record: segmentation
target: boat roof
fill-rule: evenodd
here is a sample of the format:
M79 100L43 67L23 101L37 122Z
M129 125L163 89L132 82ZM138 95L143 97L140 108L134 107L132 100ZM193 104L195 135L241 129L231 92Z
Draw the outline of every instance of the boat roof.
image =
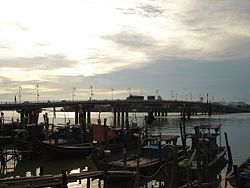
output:
M223 126L221 125L216 125L206 124L202 124L204 125L200 125L200 129L213 129L217 130L221 128Z
M181 136L176 135L152 135L153 140L154 139L157 139L158 141L162 140L160 141L164 141L168 142L178 140L176 139Z

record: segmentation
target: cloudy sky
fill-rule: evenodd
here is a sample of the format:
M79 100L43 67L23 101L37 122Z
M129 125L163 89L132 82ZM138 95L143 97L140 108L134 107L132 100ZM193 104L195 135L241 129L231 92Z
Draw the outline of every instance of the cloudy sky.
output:
M171 0L100 0L4 0L0 0L0 101L13 101L15 96L19 99L19 89L21 94L21 100L36 100L37 85L39 94L39 100L51 100L72 99L72 93L75 99L88 99L90 95L90 87L92 87L95 99L111 99L111 91L113 87L113 97L122 99L130 93L140 95L154 95L158 92L164 99L171 99L171 95L180 100L198 100L199 96L205 96L208 92L210 100L219 101L243 101L250 104L250 2L246 0L226 0L222 1L210 0L185 0L181 1Z

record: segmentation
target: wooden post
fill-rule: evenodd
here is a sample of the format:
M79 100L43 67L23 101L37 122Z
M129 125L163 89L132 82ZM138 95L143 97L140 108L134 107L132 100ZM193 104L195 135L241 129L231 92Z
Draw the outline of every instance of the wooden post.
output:
M123 147L123 162L124 168L126 166L127 162L127 148L125 147Z
M162 161L162 154L161 141L161 134L160 132L159 139L159 144L158 142L159 146L159 158L161 164Z
M104 140L105 148L107 148L108 144L108 129L106 123L107 120L108 119L104 118Z
M200 151L200 146L199 142L200 134L199 126L195 126L195 138L196 152L197 168L198 186L201 187L202 180L201 177L201 166Z
M229 163L231 166L233 163L231 149L229 145L228 140L227 134L225 131L224 136L225 134L225 138L227 150Z
M140 157L140 151L141 147L140 149L141 145L141 133L139 130L139 138L137 152L137 163L136 170L135 185L134 183L135 188L139 187L139 183L140 179L138 178L140 178L139 173Z
M182 113L183 116L180 123L181 136L182 142L184 152L185 156L187 152L186 149L186 123L185 125L186 120L185 113L185 108L184 111Z
M66 169L62 169L62 187L67 187L67 174L65 173L67 173Z
M87 178L87 188L90 188L90 178Z
M42 176L44 175L44 169L41 165L39 175Z

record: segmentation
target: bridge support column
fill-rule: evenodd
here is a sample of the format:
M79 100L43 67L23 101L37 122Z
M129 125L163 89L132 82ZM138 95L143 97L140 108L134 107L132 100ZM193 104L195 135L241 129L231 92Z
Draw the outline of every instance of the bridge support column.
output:
M88 107L87 112L87 124L90 125L91 123L91 111Z
M168 116L168 109L166 107L165 112L165 116Z
M162 107L161 112L162 116L165 116L165 112L163 108Z
M79 122L78 123L82 125L85 125L86 123L86 109L84 108L82 109L80 109L79 114Z
M153 113L154 111L155 116L157 116L157 109L155 108L153 108Z
M79 110L77 109L75 109L75 124L78 124L79 122Z
M191 118L191 112L192 111L188 110L187 115L187 119L190 120Z
M83 120L82 118L82 123L85 124L86 124L86 109L83 109L83 110L82 114L83 112L82 116Z
M113 107L113 124L115 128L116 126L116 109L117 111L116 107Z
M119 128L121 124L120 123L120 107L118 107L117 110L117 124Z
M158 116L161 116L161 109L157 109L157 112Z
M36 125L38 124L39 114L40 113L42 112L42 109L23 109L21 110L17 110L17 112L21 114L21 124L25 125L30 124L36 124Z
M122 118L121 119L122 121L121 126L122 124L122 129L124 129L125 122L124 119L124 108L122 108L122 110L121 114Z

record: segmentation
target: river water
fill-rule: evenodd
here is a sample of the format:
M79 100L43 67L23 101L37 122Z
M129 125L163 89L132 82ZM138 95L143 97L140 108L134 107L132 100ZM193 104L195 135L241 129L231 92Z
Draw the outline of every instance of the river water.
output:
M189 119L187 123L187 133L194 132L193 128L195 125L206 124L221 124L222 126L220 141L222 146L225 146L224 132L227 133L234 163L238 164L250 155L250 148L249 146L250 142L249 138L250 130L250 113L239 113L237 114L232 114L214 115L209 118L208 116L204 115L192 116L190 121ZM80 171L89 169L92 170L96 170L90 158L84 159L71 159L56 161L48 161L41 158L37 158L27 161L22 161L17 163L12 161L9 162L9 170L0 175L2 177L35 176L39 174L39 168L40 166L44 167L45 174L60 174L62 169L67 169L68 173L80 172ZM155 123L149 126L150 133L155 134L161 133L164 134L179 134L179 125L178 121L180 117L180 114L169 113L167 117L157 118ZM61 124L65 124L65 122L69 122L74 123L74 113L57 112L55 117L53 112L49 112L50 123ZM139 125L143 125L144 118L145 114L141 113L130 113L129 117L131 121L137 121ZM5 117L6 121L19 118L17 114L13 112L5 112ZM112 113L101 113L101 119L106 118L108 119L107 124L112 126ZM85 187L85 183L81 184L77 183L71 183L68 187ZM92 113L91 122L95 123L98 117L98 113ZM93 181L91 187L98 187L98 181ZM41 114L39 121L43 122Z

